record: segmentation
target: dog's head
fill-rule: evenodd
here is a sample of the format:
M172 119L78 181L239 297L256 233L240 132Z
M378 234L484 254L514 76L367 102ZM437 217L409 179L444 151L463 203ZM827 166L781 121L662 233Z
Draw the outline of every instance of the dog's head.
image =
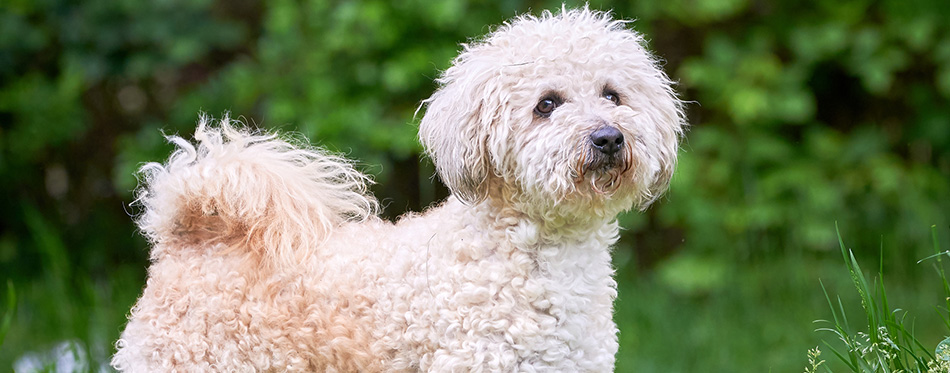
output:
M685 125L680 103L654 57L644 48L642 36L624 27L627 22L612 20L609 14L583 9L516 18L478 42L467 45L438 81L442 87L426 101L427 109L420 125L420 136L442 179L459 199L473 204L486 198L511 198L541 211L591 209L613 215L632 206L644 209L666 189L675 164L678 141Z

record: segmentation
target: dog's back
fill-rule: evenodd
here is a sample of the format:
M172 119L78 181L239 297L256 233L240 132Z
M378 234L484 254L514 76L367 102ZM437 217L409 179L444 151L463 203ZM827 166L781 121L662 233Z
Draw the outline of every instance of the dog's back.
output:
M119 340L112 366L127 371L212 370L224 368L295 370L321 369L313 361L333 362L339 368L356 371L371 367L370 359L360 359L361 349L369 344L369 336L358 333L370 327L354 327L362 321L356 303L338 307L327 302L333 297L300 283L302 267L339 224L375 218L377 203L366 191L367 178L352 168L347 161L318 150L292 144L277 137L236 128L226 117L216 125L203 116L195 135L197 145L175 136L168 139L179 147L165 164L149 163L142 168L145 179L137 200L145 208L137 223L152 243L148 285L132 311L130 321ZM301 349L322 338L328 341L318 350ZM322 318L308 318L308 308L319 307ZM325 319L327 325L314 325ZM319 359L306 355L321 354Z

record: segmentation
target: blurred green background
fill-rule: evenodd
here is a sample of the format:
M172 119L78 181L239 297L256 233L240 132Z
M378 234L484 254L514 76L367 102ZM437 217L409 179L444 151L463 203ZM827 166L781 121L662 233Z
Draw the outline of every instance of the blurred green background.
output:
M932 253L931 225L944 249L950 247L950 0L825 1L641 0L590 2L594 9L612 9L617 17L636 20L631 27L645 34L686 101L691 128L683 142L679 165L669 193L647 212L622 215L623 237L614 254L620 290L616 319L621 328L618 372L790 372L804 369L807 350L835 336L813 332L830 314L819 280L861 319L861 310L836 243L835 225L867 269L883 265L891 305L908 310L921 343L932 349L947 333L936 307L945 297L930 265L915 263ZM145 284L148 246L131 222L135 171L143 162L165 159L171 149L161 134L190 134L201 110L217 117L229 111L252 125L302 133L319 145L347 154L379 182L373 189L392 218L446 196L416 140L415 109L435 88L433 80L459 50L458 44L482 35L514 14L560 8L560 1L481 1L411 0L400 1L246 0L4 0L0 2L0 284L9 281L15 291L16 309L0 308L0 315L14 315L0 350L0 370L34 371L57 365L62 370L104 370L127 313ZM0 300L12 293L0 285ZM839 369L830 353L828 366Z

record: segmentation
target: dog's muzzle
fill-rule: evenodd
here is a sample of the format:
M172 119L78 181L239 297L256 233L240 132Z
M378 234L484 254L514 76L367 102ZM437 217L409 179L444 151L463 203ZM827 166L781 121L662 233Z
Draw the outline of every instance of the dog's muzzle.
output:
M623 146L624 140L623 134L617 129L611 126L604 126L591 133L590 138L592 147L601 153L606 156L611 157L618 153Z
M628 150L622 133L615 127L609 125L605 125L591 132L589 137L590 142L584 167L584 171L609 171L615 168L624 168L626 163L625 154Z
M625 173L630 169L632 159L631 148L625 141L624 137L620 130L610 125L604 125L590 133L588 148L582 154L578 168L580 172L577 176L577 181L581 182L586 179L595 191L602 192L608 192L618 187Z

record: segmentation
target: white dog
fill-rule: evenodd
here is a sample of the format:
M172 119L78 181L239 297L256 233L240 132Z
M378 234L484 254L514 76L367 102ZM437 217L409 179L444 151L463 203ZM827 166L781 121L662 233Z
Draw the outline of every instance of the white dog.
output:
M419 137L453 196L422 214L408 214L394 224L376 217L377 203L366 191L367 179L342 158L270 135L235 128L226 118L216 126L203 117L195 135L197 145L172 136L178 148L165 165L149 164L143 168L146 179L138 199L146 208L138 223L153 244L148 282L117 345L113 367L129 371L268 371L389 372L422 371L533 372L612 371L619 340L611 312L616 290L609 250L619 235L615 215L633 207L644 209L665 190L674 168L678 141L685 125L681 107L668 78L644 46L642 37L605 13L584 9L517 17L478 42L468 44L438 81L442 87L427 100Z

